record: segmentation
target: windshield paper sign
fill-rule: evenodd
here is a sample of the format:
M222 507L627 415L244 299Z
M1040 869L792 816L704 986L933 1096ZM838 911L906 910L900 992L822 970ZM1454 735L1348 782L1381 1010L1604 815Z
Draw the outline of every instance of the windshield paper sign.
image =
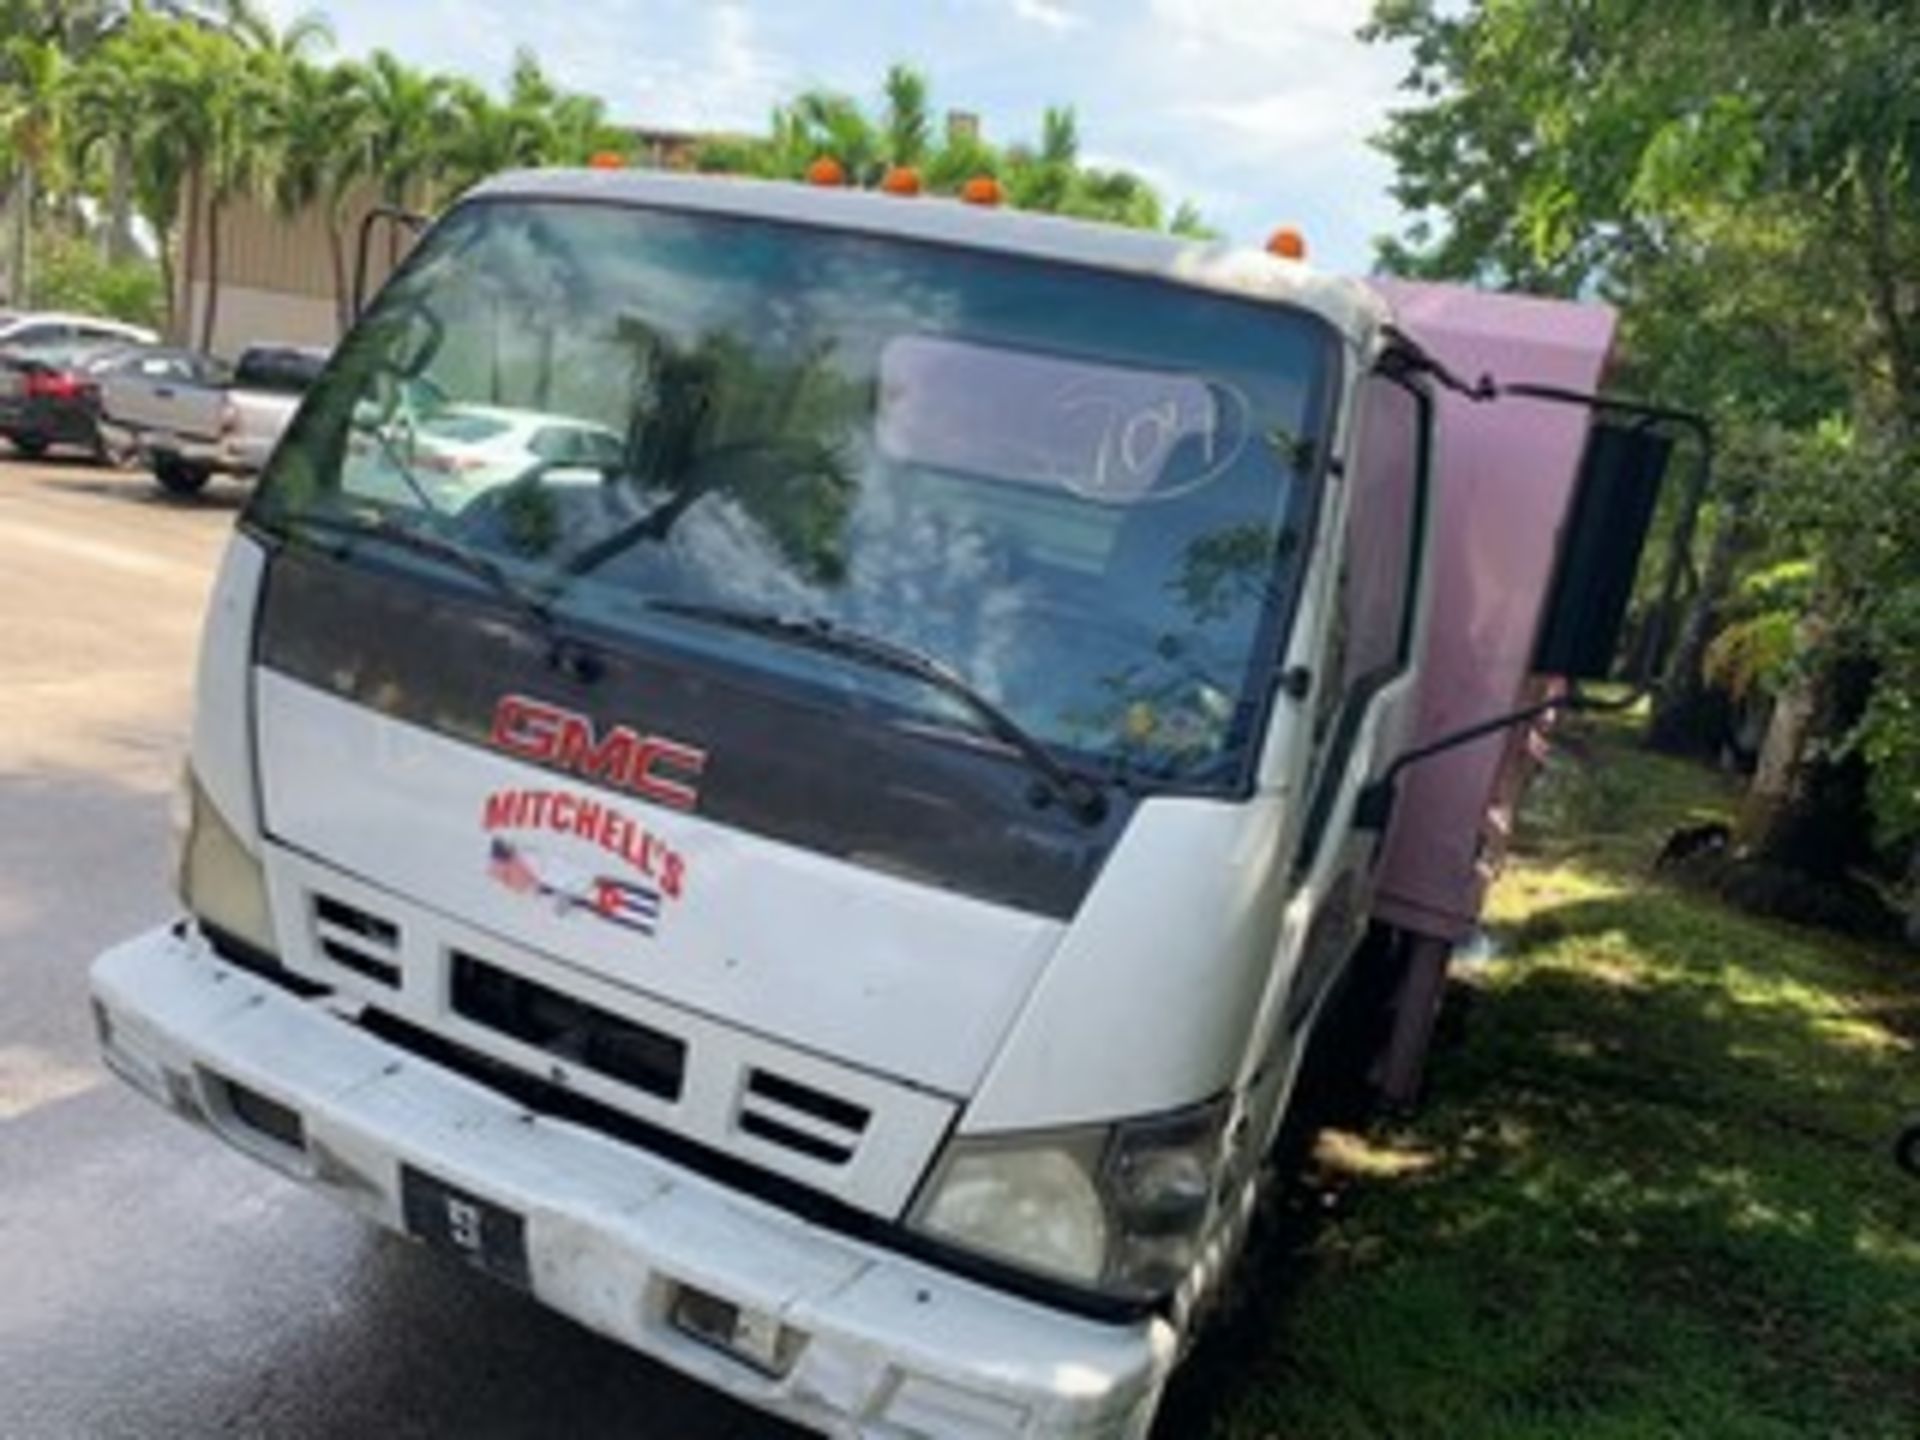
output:
M560 918L582 913L648 936L654 933L666 904L681 897L687 877L684 857L636 820L608 804L581 795L557 790L516 788L496 791L485 799L482 824L489 837L487 874L512 893L550 902ZM560 851L579 848L583 841L624 866L614 874L600 873L601 867L574 861ZM558 839L558 844L527 838L527 833Z

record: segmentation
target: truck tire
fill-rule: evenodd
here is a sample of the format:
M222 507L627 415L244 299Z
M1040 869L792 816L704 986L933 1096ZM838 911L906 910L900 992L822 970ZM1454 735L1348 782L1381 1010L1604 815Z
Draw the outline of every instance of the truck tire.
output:
M152 467L155 479L169 493L182 496L196 494L205 487L210 478L210 471L204 467L190 464L175 456L154 456Z
M28 459L36 459L44 455L49 447L49 442L45 437L37 435L9 433L6 437L18 454Z

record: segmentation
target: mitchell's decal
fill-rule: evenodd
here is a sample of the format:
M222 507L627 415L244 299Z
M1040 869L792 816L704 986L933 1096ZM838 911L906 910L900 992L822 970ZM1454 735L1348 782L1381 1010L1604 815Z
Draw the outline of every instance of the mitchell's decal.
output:
M523 695L509 694L496 702L489 742L511 755L562 769L627 790L646 799L678 809L693 809L699 797L696 783L708 759L704 750L659 736L642 734L626 726L615 726L601 734L590 718Z
M490 843L488 875L514 893L552 901L557 915L563 918L580 912L649 936L653 934L660 915L661 895L653 888L603 876L591 876L532 847L496 837Z
M490 834L511 830L532 831L579 838L625 861L631 868L670 899L680 898L686 882L685 857L641 824L612 805L577 794L543 789L511 788L487 795L482 812L482 828Z

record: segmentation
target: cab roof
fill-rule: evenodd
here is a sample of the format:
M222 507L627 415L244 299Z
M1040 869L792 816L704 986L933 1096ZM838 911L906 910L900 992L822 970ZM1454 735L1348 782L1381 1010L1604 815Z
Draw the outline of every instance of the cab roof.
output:
M657 171L542 169L503 173L468 192L467 199L527 199L596 202L754 218L958 246L1163 278L1199 288L1301 307L1322 316L1362 351L1371 349L1391 313L1387 303L1363 284L1247 247L1187 240L1170 234L931 197L897 197L870 191L736 177L694 176Z

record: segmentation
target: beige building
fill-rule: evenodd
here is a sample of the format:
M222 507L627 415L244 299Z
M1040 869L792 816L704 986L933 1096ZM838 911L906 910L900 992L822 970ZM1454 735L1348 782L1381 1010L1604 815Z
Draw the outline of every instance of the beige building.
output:
M350 294L360 220L377 201L373 186L346 204L340 235L342 281L336 282L334 256L325 220L318 208L289 220L255 199L239 199L224 209L220 233L219 281L212 350L230 359L248 344L268 342L329 346L338 338L341 284ZM696 132L635 127L632 131L634 162L654 169L691 170L697 147L709 136ZM175 313L191 321L180 332L192 345L199 345L208 299L205 235L197 242L192 267L179 266ZM368 293L372 293L390 272L389 256L405 255L405 231L392 238L383 225L369 246Z
M317 208L289 220L250 197L238 200L223 209L219 239L218 289L211 350L230 359L250 343L276 343L331 346L338 337L339 318L351 288L360 220L375 202L371 191L350 201L344 209L336 281L336 260L324 216ZM209 299L207 240L203 226L190 264L179 264L175 314L184 318L181 335L196 347L201 340ZM368 265L369 294L389 274L389 251L404 255L406 236L403 230L390 246L386 225L375 230Z

